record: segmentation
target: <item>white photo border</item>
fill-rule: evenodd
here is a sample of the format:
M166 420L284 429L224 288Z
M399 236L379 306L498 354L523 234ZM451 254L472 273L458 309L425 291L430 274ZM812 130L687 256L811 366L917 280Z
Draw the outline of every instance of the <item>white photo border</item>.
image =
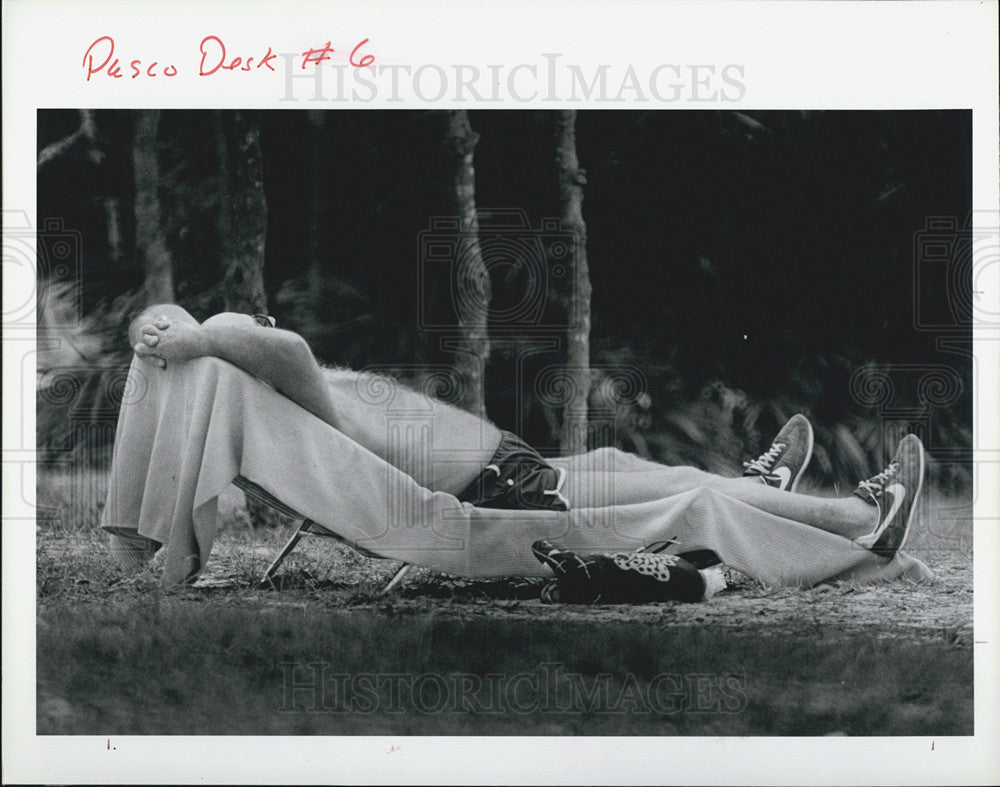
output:
M5 217L17 210L36 228L36 115L38 108L205 108L351 109L441 107L704 109L973 109L973 203L978 231L996 231L999 208L997 2L590 2L571 5L550 0L371 2L71 2L14 0L3 5L3 192ZM975 586L975 737L944 738L762 738L224 737L138 736L113 739L113 752L101 736L35 736L35 563L33 514L20 491L33 489L34 386L22 371L35 347L33 326L4 327L3 694L4 781L11 782L187 782L574 783L585 782L794 783L996 783L1000 766L994 743L1000 739L1000 631L997 605L1000 495L998 403L1000 399L1000 333L977 323L973 335L978 364L976 462L984 462L975 507ZM380 82L372 100L313 101L309 80L288 83L285 69L199 74L199 43L211 34L226 42L229 57L301 52L331 40L342 73L353 79L348 53L356 45L402 75L428 65L426 80L443 72L450 81L445 97L433 101L432 85L404 79L398 95ZM574 97L569 70L544 71L554 54L558 65L609 66L619 83L627 66L633 66L648 100L627 91L624 100ZM85 53L101 36L112 36L123 63L175 64L179 74L116 79L97 71L88 81ZM453 64L500 65L510 88L496 104L455 100ZM4 315L24 305L33 315L33 284L4 260ZM675 101L656 100L649 95L650 73L661 64L676 64L687 83ZM977 281L994 306L1000 302L996 265Z

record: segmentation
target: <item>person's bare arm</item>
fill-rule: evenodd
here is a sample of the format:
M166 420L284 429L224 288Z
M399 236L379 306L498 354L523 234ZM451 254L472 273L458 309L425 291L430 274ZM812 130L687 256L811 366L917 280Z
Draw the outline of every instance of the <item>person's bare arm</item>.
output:
M299 335L286 330L259 327L250 317L244 315L245 319L208 320L201 325L163 318L155 319L141 326L133 349L141 359L160 367L205 356L217 357L230 363L274 387L277 391L336 428L340 426L324 377L306 341Z

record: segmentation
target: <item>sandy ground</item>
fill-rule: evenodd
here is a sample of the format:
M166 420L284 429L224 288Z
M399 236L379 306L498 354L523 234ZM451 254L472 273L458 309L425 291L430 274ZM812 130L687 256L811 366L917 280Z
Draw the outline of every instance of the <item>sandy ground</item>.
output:
M936 578L929 583L831 584L807 590L766 588L730 572L731 587L707 602L630 605L546 605L538 599L543 580L517 577L470 581L417 569L388 597L379 592L400 564L366 558L329 538L307 537L283 566L274 589L259 589L258 579L290 534L289 527L252 529L235 516L221 534L202 579L195 586L162 588L155 566L137 575L127 575L108 558L102 533L40 528L36 553L38 634L48 644L38 657L38 725L49 732L89 732L100 729L201 734L371 734L395 723L402 734L527 734L522 717L485 729L476 718L393 716L274 715L281 680L267 672L273 652L313 653L342 631L392 632L398 650L447 643L445 662L460 671L480 669L483 641L467 655L463 631L504 632L522 642L497 669L521 669L511 658L564 661L590 642L604 643L584 671L612 673L634 663L698 664L698 674L715 646L711 669L753 676L745 686L746 706L736 715L685 716L674 726L651 716L642 734L703 734L967 734L972 727L973 565L969 532L927 528L913 534L908 550L931 566ZM219 716L216 706L178 715L212 686L188 689L190 674L175 669L156 681L159 700L148 705L117 690L109 693L103 677L90 686L93 658L123 658L128 670L141 674L147 656L120 638L133 629L149 639L157 628L141 625L152 610L191 624L170 630L191 640L207 622L238 618L240 629L256 620L258 635L247 635L231 654L224 636L204 653L233 678L225 696L233 708ZM613 717L600 714L562 719L560 727L542 714L528 726L536 734L622 734ZM278 623L310 633L287 641L274 634ZM233 727L232 718L256 720L243 727ZM200 659L198 649L177 658Z
M179 594L189 600L234 591L242 602L281 607L316 605L329 609L371 609L393 614L436 614L454 616L492 616L594 621L621 620L681 626L723 626L735 632L765 631L770 634L812 635L865 634L873 638L943 639L953 645L972 646L973 596L971 555L961 551L918 552L936 573L934 582L920 584L904 581L875 585L833 584L802 591L788 588L768 590L730 572L730 588L708 602L695 604L665 603L634 605L547 605L538 599L542 581L517 578L470 580L448 577L417 569L388 597L378 597L377 590L393 573L399 563L363 559L329 539L311 538L302 543L283 571L281 590L258 590L249 586L248 567L263 567L273 550L240 540L222 539L216 558L198 586Z
M730 588L707 603L581 606L544 604L538 599L542 581L517 578L466 580L415 569L402 586L385 598L378 592L400 564L392 560L369 560L329 538L306 537L280 570L281 589L259 590L255 581L291 533L291 522L272 529L250 529L240 494L234 490L220 501L220 519L227 522L201 580L196 586L167 592L165 600L184 602L223 598L235 604L380 610L392 614L484 615L591 620L629 620L685 626L724 626L736 632L763 631L774 634L867 634L874 638L943 638L950 644L972 647L973 595L971 537L971 509L967 500L931 498L924 518L913 526L906 550L928 564L936 574L933 582L921 584L905 581L874 585L842 583L808 589L765 589L745 577L730 572ZM159 592L154 570L133 579L110 567L100 532L38 530L39 603L44 604L47 598L86 602L127 598L135 593Z

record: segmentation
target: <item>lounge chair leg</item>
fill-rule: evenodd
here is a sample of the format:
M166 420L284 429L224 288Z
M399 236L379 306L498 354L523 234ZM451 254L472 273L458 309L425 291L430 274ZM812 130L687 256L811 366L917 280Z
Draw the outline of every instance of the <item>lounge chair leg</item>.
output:
M310 520L303 520L293 535L278 555L266 570L259 583L260 587L274 586L272 580L272 576L283 561L294 548L302 537L308 531L308 527L311 523Z
M411 564L404 564L397 571L382 590L379 595L384 596L391 592L394 588L402 582L413 567Z

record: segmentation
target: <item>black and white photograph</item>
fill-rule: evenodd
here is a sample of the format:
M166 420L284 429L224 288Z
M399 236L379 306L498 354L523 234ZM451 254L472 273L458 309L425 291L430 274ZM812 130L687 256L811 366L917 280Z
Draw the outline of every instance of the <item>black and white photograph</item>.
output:
M709 65L652 54L655 65L594 65L550 52L500 65L401 65L374 35L311 32L300 19L301 50L194 23L183 44L131 46L106 23L84 26L73 39L71 92L29 109L32 203L4 198L5 345L5 386L21 389L23 421L5 415L5 463L18 471L5 489L4 533L31 545L26 636L35 638L29 708L17 706L30 737L103 751L109 763L79 772L81 781L141 780L141 768L112 765L116 752L171 736L210 753L215 739L274 744L274 768L312 740L376 753L308 767L323 782L432 780L648 781L627 762L650 745L679 754L705 740L815 745L833 764L849 738L929 755L994 728L980 580L996 552L996 434L981 392L995 389L997 207L977 195L996 193L996 167L978 159L983 114L969 102L754 103L754 71L734 56ZM661 774L659 781L865 782L846 762L819 768ZM442 746L525 743L540 761L532 777L485 753L482 768L436 761L422 745L443 738ZM198 76L218 94L258 72L274 90L256 101L141 92ZM573 739L622 762L591 777L543 754ZM990 781L998 765L974 756L955 782ZM249 772L207 761L201 779ZM5 556L4 607L13 593ZM902 762L897 779L921 779Z

